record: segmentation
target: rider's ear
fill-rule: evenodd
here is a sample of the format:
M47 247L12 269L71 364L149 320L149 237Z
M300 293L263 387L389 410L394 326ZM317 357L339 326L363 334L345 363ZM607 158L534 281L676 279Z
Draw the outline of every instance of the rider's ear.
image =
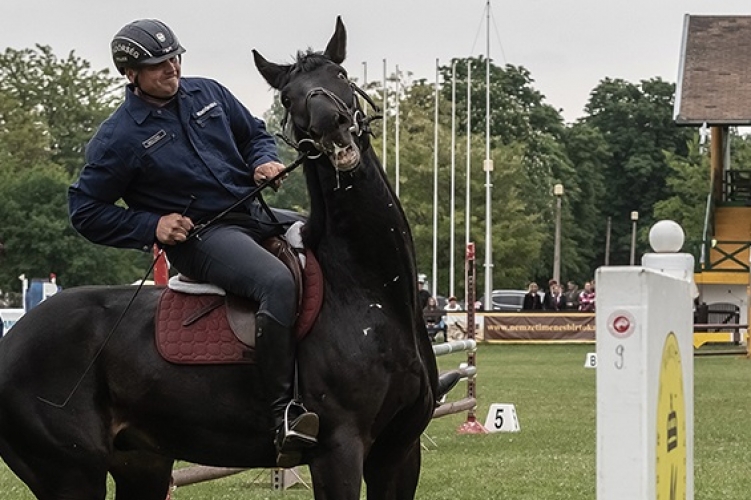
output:
M324 55L337 64L341 64L344 60L346 55L346 30L340 16L337 16L336 27L335 32L329 42L324 53Z
M279 65L268 61L254 49L252 51L255 64L257 68L263 77L269 84L273 88L279 90L282 85L283 79L289 70L291 66L287 65Z

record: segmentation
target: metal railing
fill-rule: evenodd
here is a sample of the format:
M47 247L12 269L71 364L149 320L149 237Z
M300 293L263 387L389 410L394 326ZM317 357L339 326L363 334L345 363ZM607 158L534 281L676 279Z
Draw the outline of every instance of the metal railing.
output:
M742 203L746 204L751 203L751 169L731 169L724 172L724 176L722 190L723 195L722 198L723 202L732 203Z

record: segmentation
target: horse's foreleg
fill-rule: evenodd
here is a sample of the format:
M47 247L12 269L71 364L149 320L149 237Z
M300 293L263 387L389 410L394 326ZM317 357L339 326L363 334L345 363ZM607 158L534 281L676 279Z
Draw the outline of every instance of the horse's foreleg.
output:
M367 490L367 500L414 500L419 478L421 459L421 452L419 438L405 448L403 443L392 442L388 444L377 444L373 449L365 462L364 474Z
M128 452L115 452L110 463L109 471L115 480L116 490L115 500L162 500L166 498L170 483L173 461L174 460L143 451L132 451Z
M362 485L364 449L361 440L349 431L339 431L336 436L319 441L319 446L315 449L310 465L315 500L359 500Z

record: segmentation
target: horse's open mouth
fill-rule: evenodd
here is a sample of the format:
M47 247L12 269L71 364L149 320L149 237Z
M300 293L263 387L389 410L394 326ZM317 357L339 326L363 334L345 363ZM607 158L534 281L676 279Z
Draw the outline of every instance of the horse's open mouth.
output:
M333 150L327 154L332 164L336 169L344 171L353 169L359 164L360 158L360 153L358 148L355 144L351 143L342 147L336 144L333 145Z

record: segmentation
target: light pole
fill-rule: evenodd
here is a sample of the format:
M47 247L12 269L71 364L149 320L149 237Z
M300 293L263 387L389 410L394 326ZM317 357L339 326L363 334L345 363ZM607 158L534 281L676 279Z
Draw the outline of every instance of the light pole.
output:
M630 256L630 264L632 267L635 263L636 232L637 226L637 222L640 214L636 211L632 211L630 216L632 223L631 245Z
M554 185L553 193L556 198L556 212L555 231L554 254L553 275L553 279L557 283L561 284L560 277L560 268L561 234L561 215L562 197L564 193L564 186L559 183Z

